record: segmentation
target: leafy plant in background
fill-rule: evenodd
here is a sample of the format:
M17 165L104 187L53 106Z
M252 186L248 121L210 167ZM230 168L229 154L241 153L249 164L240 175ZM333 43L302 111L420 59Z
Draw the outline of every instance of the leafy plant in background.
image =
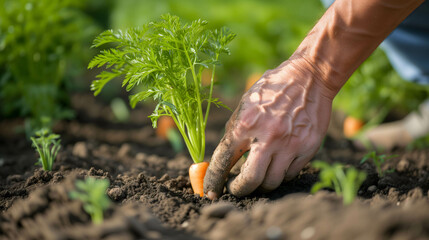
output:
M419 149L425 149L429 148L429 135L427 135L414 140L414 141L406 146L407 151L408 150Z
M117 97L117 98L112 99L112 100L110 104L111 109L116 121L121 122L126 122L128 121L130 117L130 113L128 109L127 103L123 100L122 99Z
M41 164L45 171L51 171L52 169L53 163L61 147L60 142L60 135L51 133L49 129L41 129L35 133L35 137L31 137L32 145L35 148L39 155L39 159L38 164Z
M203 162L205 154L205 130L211 104L226 107L216 98L212 96L216 66L219 64L219 56L223 53L229 54L229 49L225 46L236 36L224 28L213 30L207 29L207 21L197 20L189 24L182 24L179 18L168 14L162 16L160 21L145 24L140 28L135 28L124 31L116 31L108 30L98 36L94 41L94 46L99 47L106 44L113 44L114 47L104 50L90 62L89 68L104 66L108 69L97 75L97 80L93 81L91 88L97 95L110 80L124 76L122 84L129 91L138 86L140 91L130 97L130 102L133 108L138 102L149 99L153 99L159 103L150 117L155 128L157 127L157 120L162 116L171 116L182 136L192 158L195 163ZM206 87L202 87L202 71L207 68L211 68L211 84Z
M82 0L3 0L0 9L0 100L3 104L0 113L4 117L14 117L18 116L27 117L26 124L27 136L31 136L35 130L45 127L50 128L54 120L72 117L72 112L65 107L68 101L66 77L72 77L80 67L88 57L87 51L82 50L89 38L93 36L96 30L93 23L81 10L86 2Z
M375 151L370 151L372 152L367 153L362 159L360 163L362 164L370 159L372 159L379 177L383 177L386 173L390 173L394 171L394 169L389 169L383 170L382 167L386 160L391 159L397 157L397 155L395 155L387 156L386 154L378 155L377 154Z
M361 184L365 181L366 177L366 173L358 170L352 167L346 168L340 163L335 163L331 165L325 162L321 161L314 161L311 165L315 168L320 170L319 177L320 181L314 184L311 189L311 193L314 193L324 188L329 188L335 190L336 194L343 197L343 203L347 205L353 202L356 197Z
M425 100L429 95L429 88L403 80L394 70L390 64L387 58L381 50L377 49L357 70L343 87L334 100L333 105L334 108L340 110L348 115L366 122L365 129L377 125L383 121L388 113L392 111L403 115L418 108L419 104Z
M69 193L70 199L77 199L83 202L83 207L86 212L90 215L93 223L98 224L102 223L104 218L102 213L111 205L111 201L107 195L106 196L106 191L110 184L108 179L98 179L91 177L89 177L84 180L76 180L76 190Z

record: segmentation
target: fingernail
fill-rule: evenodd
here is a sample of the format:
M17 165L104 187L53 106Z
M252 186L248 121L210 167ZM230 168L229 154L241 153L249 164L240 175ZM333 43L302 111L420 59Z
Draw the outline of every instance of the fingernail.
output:
M212 191L210 191L207 193L207 197L212 200L218 199L218 198L217 194Z

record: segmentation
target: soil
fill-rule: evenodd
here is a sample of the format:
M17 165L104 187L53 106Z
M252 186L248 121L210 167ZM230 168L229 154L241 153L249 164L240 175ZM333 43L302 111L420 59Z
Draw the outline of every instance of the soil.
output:
M284 183L275 191L268 193L257 192L241 199L226 193L218 200L214 201L193 194L187 174L187 169L192 162L186 151L175 153L168 142L157 137L148 118L153 106L145 105L131 111L131 117L128 123L116 123L109 107L89 94L73 94L72 105L77 117L73 120L61 121L55 127L55 132L61 134L62 148L54 164L53 171L46 172L34 164L38 157L23 134L15 131L16 127L22 125L22 119L0 120L0 239L429 239L429 203L428 199L429 181L429 149L409 150L399 149L386 153L398 155L384 165L384 170L395 169L379 178L372 163L359 164L366 152L356 150L347 140L328 134L324 145L314 158L329 162L339 162L366 171L368 176L359 191L357 200L350 205L344 206L341 198L331 191L323 190L315 194L310 194L311 186L318 181L318 171L307 165L294 180ZM69 199L69 192L75 189L75 181L89 176L110 180L110 186L106 192L112 203L105 213L103 223L97 225L92 223L81 202ZM223 127L231 113L226 110L214 108L207 132L207 161L222 136ZM231 100L228 105L234 107L237 101Z

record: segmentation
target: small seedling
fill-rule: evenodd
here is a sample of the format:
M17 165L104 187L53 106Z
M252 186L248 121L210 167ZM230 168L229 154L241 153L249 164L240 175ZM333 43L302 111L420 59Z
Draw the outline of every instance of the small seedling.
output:
M107 195L106 196L106 191L110 184L108 179L97 179L90 177L85 179L85 181L81 180L76 180L76 186L77 190L69 193L70 199L77 199L83 202L83 207L86 212L90 215L93 223L98 224L103 223L103 214L104 210L108 208L111 202Z
M112 112L115 118L118 122L126 122L128 121L130 117L130 113L126 104L125 101L120 98L114 98L111 102L110 104Z
M382 165L387 161L385 160L391 159L395 157L397 157L397 155L388 156L384 154L380 155L377 155L375 151L373 151L368 153L362 158L362 159L360 163L362 164L367 161L367 160L372 159L379 177L383 177L386 173L390 173L394 171L394 169L390 169L384 170L382 169Z
M39 160L36 164L41 164L45 171L51 171L52 169L53 163L61 147L60 142L60 135L51 133L48 129L41 129L35 133L35 137L31 137L32 142L32 146L36 149L39 154Z
M335 190L336 194L343 197L343 202L345 206L353 202L357 195L359 188L366 178L366 173L358 170L352 167L346 168L340 163L335 163L332 165L322 161L314 161L312 164L313 168L320 169L320 173L319 175L320 181L314 184L311 190L311 193L314 193L318 191L323 188L329 188Z

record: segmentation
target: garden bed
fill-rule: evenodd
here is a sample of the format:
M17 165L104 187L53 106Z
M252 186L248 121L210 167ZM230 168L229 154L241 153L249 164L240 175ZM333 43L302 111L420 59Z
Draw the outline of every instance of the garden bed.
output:
M20 120L7 120L0 122L0 229L0 239L429 239L429 203L428 199L429 181L429 149L408 151L398 149L390 153L399 155L388 161L384 167L396 170L379 179L373 165L359 163L366 152L356 151L348 141L327 137L324 147L316 154L315 159L352 165L367 172L368 177L361 187L358 200L348 206L343 206L342 201L332 192L325 190L313 195L309 193L311 187L318 179L318 172L309 165L302 170L298 177L289 182L285 182L276 190L270 193L255 193L245 198L238 198L226 193L219 200L213 201L194 195L189 182L187 170L192 161L186 152L175 153L165 140L157 138L147 116L152 110L151 106L144 106L132 111L130 122L126 124L115 123L109 107L98 102L89 94L77 94L72 97L72 104L77 114L76 120L59 122L54 130L61 135L62 148L51 172L46 172L34 164L38 156L22 135L13 133L14 126L20 125ZM105 213L105 222L100 225L93 225L90 218L84 211L80 202L69 198L67 193L73 190L76 179L82 179L88 176L110 179L110 185L107 194L114 203ZM207 132L207 161L221 137L224 125L230 114L226 109L213 109Z

